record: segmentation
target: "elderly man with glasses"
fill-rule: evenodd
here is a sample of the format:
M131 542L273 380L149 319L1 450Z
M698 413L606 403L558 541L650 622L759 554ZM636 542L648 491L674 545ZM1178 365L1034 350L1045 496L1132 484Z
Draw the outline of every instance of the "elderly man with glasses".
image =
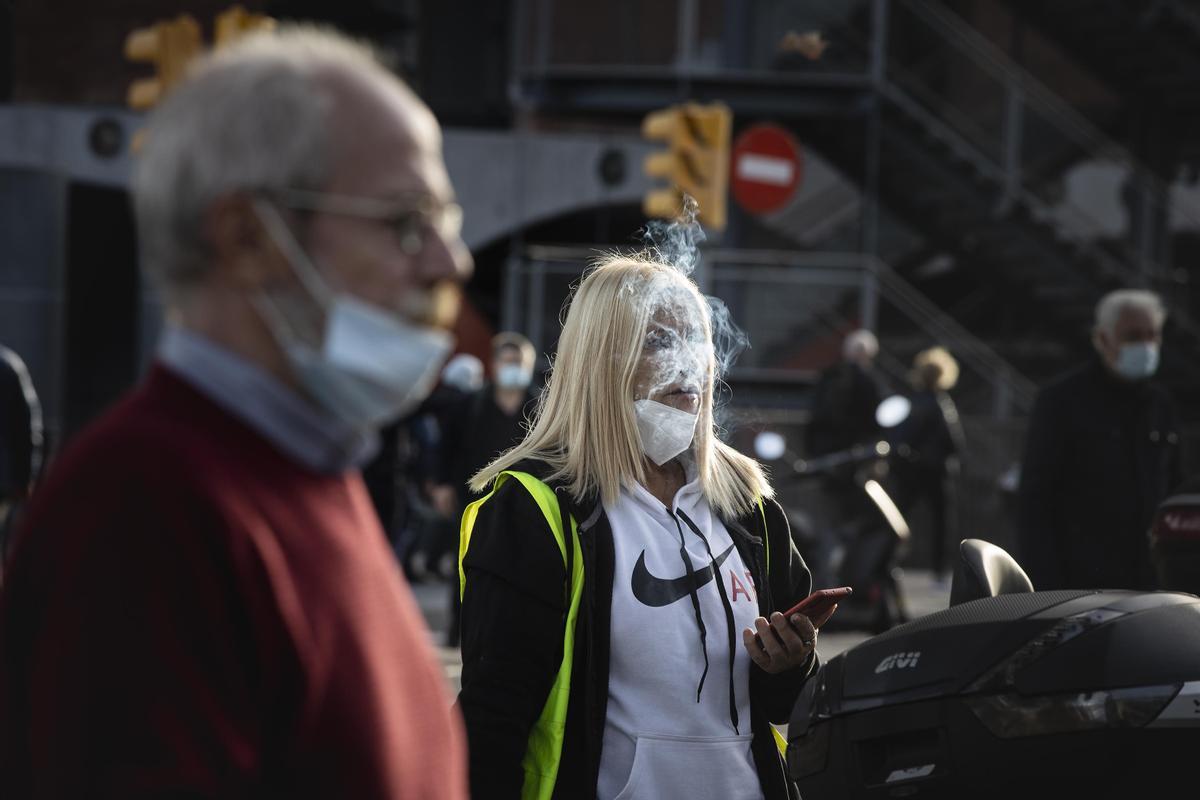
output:
M377 429L415 407L428 392L449 350L459 286L471 270L433 114L364 49L331 33L296 28L247 40L203 62L150 119L133 190L144 267L164 297L168 321L155 364L141 385L72 443L32 500L0 598L0 797L249 797L464 798L464 742L418 610L404 584L357 471L377 446Z

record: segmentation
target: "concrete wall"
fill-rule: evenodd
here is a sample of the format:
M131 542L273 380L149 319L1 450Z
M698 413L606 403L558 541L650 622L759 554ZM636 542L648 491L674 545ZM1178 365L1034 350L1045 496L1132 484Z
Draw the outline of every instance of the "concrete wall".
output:
M64 405L64 357L68 188L72 183L127 188L131 171L130 140L141 124L141 116L119 109L0 104L0 339L27 360L44 405L49 429L60 430ZM640 165L652 146L635 136L466 131L447 130L444 151L451 177L465 211L464 239L474 251L536 222L582 209L637 202L648 186ZM150 286L141 288L139 363L144 367L149 360L161 325L161 304ZM604 158L623 163L622 178L604 180L600 170Z

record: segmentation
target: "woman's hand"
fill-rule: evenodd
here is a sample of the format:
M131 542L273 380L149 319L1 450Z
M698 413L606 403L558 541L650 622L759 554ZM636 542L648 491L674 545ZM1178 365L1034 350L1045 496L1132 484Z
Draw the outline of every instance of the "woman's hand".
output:
M804 666L815 649L818 629L809 618L801 614L792 615L790 622L779 612L774 612L769 621L761 616L754 621L757 632L748 628L743 630L743 643L752 660L766 672L773 674ZM836 605L824 617L820 622L824 622L831 614Z

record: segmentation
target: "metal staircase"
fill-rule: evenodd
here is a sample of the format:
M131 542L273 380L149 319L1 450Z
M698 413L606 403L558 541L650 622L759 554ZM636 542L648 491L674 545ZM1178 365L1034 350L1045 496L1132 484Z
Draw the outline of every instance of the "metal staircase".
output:
M942 6L920 0L895 0L890 6L891 32L919 29L939 46L910 52L890 48L886 70L875 97L880 109L878 188L885 206L946 251L994 292L995 302L989 313L972 320L974 331L987 339L1003 340L1000 330L1027 326L1043 336L1076 343L1079 354L1087 351L1094 304L1104 290L1125 286L1146 286L1160 291L1171 310L1170 341L1164 349L1164 372L1185 392L1195 396L1200 372L1196 367L1200 331L1175 280L1176 275L1143 253L1133 254L1102 234L1103 227L1086 209L1054 194L1064 172L1077 162L1095 160L1122 165L1136 181L1156 182L1151 172ZM848 174L866 182L868 166L861 157L869 131L854 133L840 120L816 120L803 131L804 139ZM1033 375L1043 377L1053 370L1049 363L1044 370L1027 366ZM1155 186L1154 196L1169 197L1165 187ZM1006 353L1009 359L1021 364L1019 355Z
M1180 160L1200 164L1200 89L1200 4L1177 0L1003 0L1021 23L1027 22L1058 45L1078 63L1122 96L1131 108L1151 110L1162 117L1161 122L1177 128L1175 141L1170 143L1159 167L1170 168Z

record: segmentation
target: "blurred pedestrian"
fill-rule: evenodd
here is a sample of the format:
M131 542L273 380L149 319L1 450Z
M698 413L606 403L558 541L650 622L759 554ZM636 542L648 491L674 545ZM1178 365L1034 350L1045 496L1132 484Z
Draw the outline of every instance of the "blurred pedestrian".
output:
M43 429L40 402L25 364L18 354L6 347L0 346L0 463L0 571L8 551L9 535L15 520L28 497L39 471L43 455Z
M947 545L951 534L949 521L952 517L952 487L947 483L958 474L965 447L965 438L956 405L948 392L958 383L959 364L944 347L932 347L918 353L914 358L909 378L912 389L910 414L897 425L890 438L894 456L890 462L898 507L910 523L917 508L924 503L930 522L929 534L931 566L936 578L943 581L948 578Z
M468 731L472 796L478 800L521 797L759 797L775 800L795 796L768 722L785 723L805 681L818 669L815 627L825 620L780 614L811 591L810 573L792 543L785 517L759 465L718 440L713 423L714 353L708 304L690 280L672 266L614 256L595 267L577 288L564 324L553 370L527 438L472 478L473 489L490 493L467 509L463 528L462 689L459 699Z
M404 418L389 423L380 429L378 438L379 444L374 456L362 465L361 472L364 483L385 535L394 548L406 508L403 499L405 491L404 483L405 463L411 457L410 418Z
M810 456L818 456L849 448L858 444L873 443L880 431L876 418L876 410L886 395L886 384L874 365L879 347L875 334L860 328L848 334L843 341L842 359L822 372L814 389L810 420L805 431L806 452Z
M448 516L434 504L444 452L444 431L453 424L466 397L483 386L484 364L474 355L461 352L448 361L441 373L441 381L407 424L408 440L411 446L402 489L406 493L404 518L399 522L400 531L397 551L406 574L413 581L422 581L434 577L450 580L456 576L453 555L457 548L458 515Z
M484 383L484 365L479 358L469 353L458 353L449 360L443 369L441 386L463 395L471 393L481 388Z
M446 415L443 431L438 485L434 487L435 506L456 520L472 497L468 484L470 478L498 455L521 441L525 434L524 424L532 409L534 368L537 352L525 336L515 332L500 332L491 341L491 381L461 399L454 411Z
M1124 289L1105 294L1096 307L1092 341L1096 357L1045 387L1039 394L1031 414L1020 481L1019 558L1037 589L1094 588L1145 589L1155 586L1146 535L1156 507L1183 479L1177 415L1169 393L1152 379L1157 369L1166 311L1158 297L1149 291Z
M814 389L810 418L803 432L807 457L815 457L846 450L859 445L873 445L880 435L880 427L876 420L876 411L886 394L886 384L874 364L879 348L877 337L868 329L856 329L843 339L841 360L823 370ZM822 471L819 479L820 503L815 508L821 521L807 555L820 585L832 585L849 536L853 536L865 514L874 514L863 492L857 473L859 467L854 461Z
M290 27L275 35L250 36L201 61L151 116L135 167L133 190L144 267L163 293L168 321L155 364L142 384L74 441L35 495L23 524L0 602L0 795L7 797L465 798L463 741L419 611L395 565L357 469L375 450L379 426L408 412L426 395L449 348L459 286L470 268L441 151L439 127L429 110L364 48L328 31Z
M473 369L477 367L482 382L482 363L470 354L457 354L443 368L441 381L414 412L385 426L380 432L380 445L377 454L361 468L364 482L390 543L400 559L410 580L415 577L406 559L414 549L413 544L434 514L429 504L427 489L438 467L441 431L447 417L465 394L456 384L473 380Z
M418 458L425 483L426 494L431 495L434 487L440 485L444 464L449 455L446 451L446 434L462 423L459 417L468 399L485 387L484 363L477 357L468 353L458 353L443 368L441 382L421 407L425 422L421 427L422 435L418 437L420 454ZM460 512L456 512L454 524L457 532L457 517Z
M463 398L453 413L447 416L442 437L440 483L431 490L434 505L445 518L454 521L449 535L440 539L427 555L427 561L437 564L445 556L451 560L438 571L451 580L451 620L447 636L447 645L458 645L460 602L454 556L457 552L459 520L466 505L474 498L468 485L471 477L502 453L520 443L526 432L525 424L533 409L534 394L532 390L536 352L532 343L520 333L507 331L496 334L492 339L491 382Z

